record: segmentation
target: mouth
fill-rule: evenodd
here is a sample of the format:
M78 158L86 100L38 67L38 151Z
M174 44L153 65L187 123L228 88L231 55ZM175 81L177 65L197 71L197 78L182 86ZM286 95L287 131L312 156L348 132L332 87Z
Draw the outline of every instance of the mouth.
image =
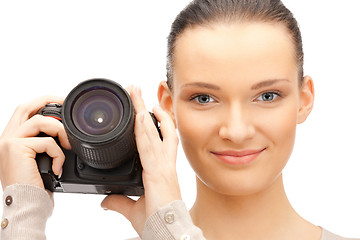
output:
M227 151L211 152L211 153L224 163L232 165L245 165L250 163L254 161L266 148L261 148L263 149L255 149L239 151L235 151L231 150Z

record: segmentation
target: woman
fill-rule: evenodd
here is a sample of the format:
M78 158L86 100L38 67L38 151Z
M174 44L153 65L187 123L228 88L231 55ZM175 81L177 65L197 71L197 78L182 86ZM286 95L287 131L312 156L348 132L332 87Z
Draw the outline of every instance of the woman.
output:
M169 36L168 55L168 81L160 84L158 92L160 106L153 109L160 123L164 141L160 140L142 100L140 90L136 88L129 89L136 111L135 135L142 164L145 193L137 202L124 196L114 195L106 197L101 207L119 212L129 219L135 229L143 239L344 239L304 220L292 208L285 194L282 178L282 171L292 151L297 124L304 122L312 109L314 98L314 89L311 77L303 75L303 57L301 37L296 21L279 0L245 1L217 0L195 1L179 14L173 25ZM52 136L58 136L63 147L70 148L63 126L56 120L34 115L39 108L50 102L62 102L61 98L45 97L18 108L1 137L1 180L4 190L4 217L2 234L3 240L26 235L30 239L43 238L46 219L50 216L52 208L51 200L45 191L34 160L36 152L46 152L54 159L53 172L60 175L64 157L60 149L52 138L35 138L40 131ZM177 139L175 126L178 130L184 151L197 176L197 199L189 214L181 199L175 166Z

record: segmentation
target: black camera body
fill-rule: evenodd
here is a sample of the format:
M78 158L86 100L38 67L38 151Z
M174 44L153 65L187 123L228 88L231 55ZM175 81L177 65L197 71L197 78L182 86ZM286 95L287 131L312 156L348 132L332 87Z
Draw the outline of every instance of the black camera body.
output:
M63 166L63 173L59 179L52 171L52 159L45 153L37 154L36 159L45 188L54 192L105 194L119 194L135 196L141 196L144 192L142 177L142 168L136 146L134 131L135 114L133 105L127 91L115 82L105 79L91 79L81 83L70 92L62 105L58 104L49 104L40 110L39 114L57 119L63 123L72 148L68 150L63 149L65 156L65 162ZM154 123L160 133L156 118L152 115Z

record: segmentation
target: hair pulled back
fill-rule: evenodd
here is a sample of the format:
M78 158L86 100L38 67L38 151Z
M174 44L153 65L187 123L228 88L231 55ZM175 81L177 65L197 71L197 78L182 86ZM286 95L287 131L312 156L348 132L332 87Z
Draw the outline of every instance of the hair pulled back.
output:
M178 15L172 24L170 33L168 37L167 72L167 83L170 89L172 89L173 83L173 64L174 52L177 40L186 29L195 26L208 26L215 23L226 23L257 22L278 23L283 24L289 32L295 47L295 54L298 70L299 83L302 84L303 74L303 62L304 57L301 33L296 20L290 10L285 7L281 0L194 0L183 9Z

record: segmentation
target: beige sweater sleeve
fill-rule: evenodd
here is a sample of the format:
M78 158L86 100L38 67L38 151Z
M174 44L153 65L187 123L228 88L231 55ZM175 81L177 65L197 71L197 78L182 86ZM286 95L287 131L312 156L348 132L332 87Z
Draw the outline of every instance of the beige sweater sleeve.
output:
M45 240L45 230L47 219L51 216L54 206L52 195L43 189L35 186L17 184L7 187L4 192L3 199L3 215L1 223L1 240ZM201 230L193 224L189 213L184 202L177 200L159 209L147 219L142 237L142 240L205 240ZM321 240L360 240L353 238L344 238L327 231L323 229Z
M201 230L192 223L191 217L186 207L184 202L178 200L171 203L159 209L147 219L142 237L142 240L205 240ZM322 235L321 240L360 240L359 238L345 238L338 235L332 233L322 228ZM141 240L138 237L137 240Z
M52 195L43 189L35 186L15 184L7 187L4 192L3 197L3 213L1 225L1 240L42 240L46 239L45 232L46 221L51 216L54 205Z
M193 224L191 217L183 201L178 200L174 201L163 207L158 209L158 211L151 215L147 220L145 224L144 231L142 236L142 240L165 240L163 239L172 240L205 240L201 230Z
M338 235L334 234L330 232L325 229L322 228L322 236L321 240L360 240L359 238L345 238Z

